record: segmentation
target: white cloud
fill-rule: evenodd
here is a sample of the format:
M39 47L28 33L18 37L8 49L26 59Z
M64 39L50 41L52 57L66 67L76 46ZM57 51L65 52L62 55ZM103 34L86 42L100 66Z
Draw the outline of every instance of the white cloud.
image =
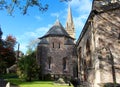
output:
M26 32L22 35L18 37L17 36L17 41L19 41L20 45L20 50L21 50L25 53L27 49L27 46L33 43L30 42L34 42L39 43L35 40L37 40L37 38L41 37L49 30L52 25L50 23L48 26L44 27L40 27L36 29L30 29L35 31L31 32L33 31L29 32ZM16 48L17 50L17 47Z
M91 10L92 2L91 0L72 0L70 4L71 6L71 7L75 8L76 11L81 14L82 13L89 12Z
M84 26L90 12L92 4L92 1L90 0L72 0L70 3L70 5L73 11L76 11L74 12L78 15L76 16L73 15L74 23L76 31L76 38L77 40Z
M37 15L36 14L35 19L40 20L41 20L43 19L39 16Z
M56 18L60 16L60 13L51 13L51 16L56 17Z
M57 12L49 14L51 15L51 16L56 18L61 19L61 15L65 16L64 15L64 11L66 10L64 10Z
M87 20L87 15L80 15L82 16L74 17L74 21L76 33L76 38L77 40L84 26L85 22L86 18Z

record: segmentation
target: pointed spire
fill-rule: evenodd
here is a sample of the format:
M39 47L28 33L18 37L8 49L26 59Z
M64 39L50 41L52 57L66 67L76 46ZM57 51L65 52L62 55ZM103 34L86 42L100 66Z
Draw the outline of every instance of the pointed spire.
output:
M73 20L71 11L70 4L68 8L68 13L67 22L72 24L73 22Z
M69 35L73 38L75 38L75 32L73 20L70 6L69 4L68 10L68 14L66 24L66 30Z

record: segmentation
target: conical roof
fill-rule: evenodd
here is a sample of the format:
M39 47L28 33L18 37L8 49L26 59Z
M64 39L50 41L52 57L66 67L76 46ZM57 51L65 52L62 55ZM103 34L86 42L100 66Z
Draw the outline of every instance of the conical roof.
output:
M58 19L55 23L44 36L39 39L49 36L64 36L68 37L73 38L71 37L70 37L68 33L66 32L64 28L61 24L59 20Z
M47 38L43 38L39 43L40 44L49 44L49 42L45 39Z

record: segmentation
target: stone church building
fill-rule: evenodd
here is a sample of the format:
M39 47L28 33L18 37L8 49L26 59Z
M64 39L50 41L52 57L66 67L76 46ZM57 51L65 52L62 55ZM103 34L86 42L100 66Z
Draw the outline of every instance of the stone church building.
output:
M50 74L52 77L57 78L64 76L69 77L73 76L73 64L76 62L72 60L76 57L74 49L75 45L74 41L75 39L75 32L74 25L73 21L70 6L68 10L68 15L66 23L66 29L63 27L59 20L56 20L55 24L53 25L45 35L39 38L40 40L40 41L37 48L37 61L40 66L42 76L44 76L48 74Z
M69 7L68 14L68 16L66 24L66 30L58 20L56 22L43 37L39 37L40 41L38 45L37 52L37 57L38 63L41 67L42 73L42 75L50 74L56 76L66 75L67 76L77 76L79 77L81 82L85 83L86 87L101 87L105 84L110 83L120 83L120 0L93 0L92 7L92 9L87 20L81 33L76 43L74 43L75 37L75 32L74 25L71 12ZM77 59L77 64L76 61L76 57ZM77 66L75 65L78 64Z
M93 0L93 3L91 12L81 33L76 43L78 59L78 76L82 82L86 83L86 87L103 87L104 84L111 83L120 83L120 0ZM115 85L114 87L116 87Z

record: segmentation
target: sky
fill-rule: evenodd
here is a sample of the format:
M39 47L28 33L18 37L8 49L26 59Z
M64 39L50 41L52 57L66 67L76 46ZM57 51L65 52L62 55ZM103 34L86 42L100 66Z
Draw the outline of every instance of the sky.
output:
M88 17L91 10L92 4L92 0L72 0L72 1L68 3L66 2L61 2L58 0L41 0L44 6L45 2L46 3L49 5L48 10L45 12L41 12L35 7L29 8L27 14L23 16L19 10L15 10L15 13L14 11L13 16L8 15L6 11L7 10L1 10L0 13L0 25L3 32L3 34L2 38L5 39L7 35L11 35L15 37L16 37L18 43L20 43L20 50L25 53L26 53L27 48L29 44L31 44L32 41L36 41L38 38L43 36L53 25L57 19L58 18L62 25L65 27L66 22L67 18L68 10L69 3L70 5L71 9L74 23L75 27L76 36L76 40L78 39ZM16 48L14 49L17 49L17 45L16 43Z

